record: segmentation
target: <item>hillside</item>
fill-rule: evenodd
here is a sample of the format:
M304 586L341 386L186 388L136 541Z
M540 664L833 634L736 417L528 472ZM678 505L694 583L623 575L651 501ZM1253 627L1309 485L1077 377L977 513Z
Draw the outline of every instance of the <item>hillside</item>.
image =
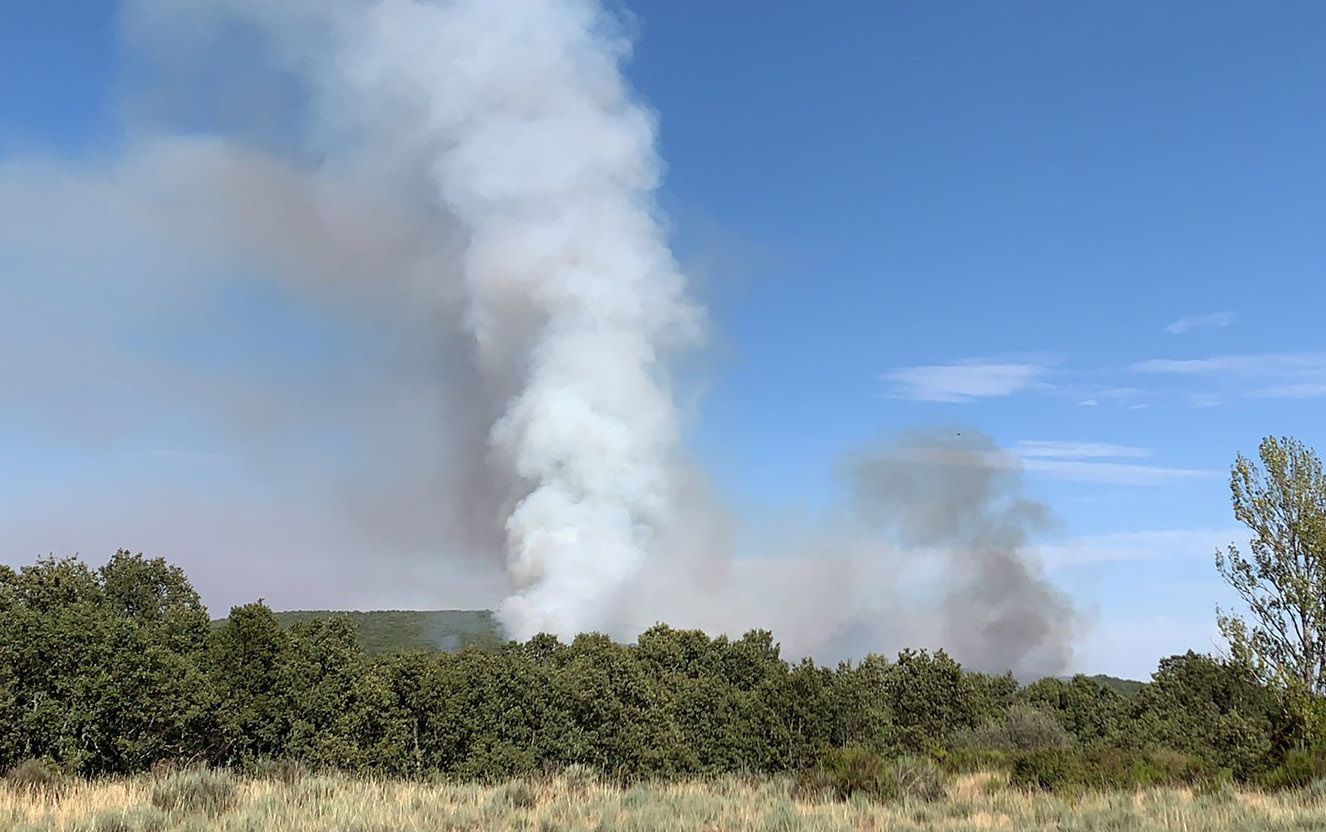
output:
M1111 689L1125 697L1131 698L1141 691L1146 684L1145 682L1115 677L1103 674L1088 677L1106 688Z
M490 610L370 611L298 610L274 613L282 625L288 627L300 622L336 615L348 618L357 631L360 644L367 653L374 655L413 650L432 650L455 651L467 646L500 643L503 639L500 628ZM215 621L214 626L220 626L226 619Z

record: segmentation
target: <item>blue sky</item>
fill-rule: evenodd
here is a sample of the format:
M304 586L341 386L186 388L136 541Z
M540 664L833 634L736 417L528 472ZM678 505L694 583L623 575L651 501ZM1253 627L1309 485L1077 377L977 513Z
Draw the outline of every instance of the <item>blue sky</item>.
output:
M847 450L920 424L978 428L1024 460L1029 488L1061 521L1040 543L1049 574L1078 598L1095 622L1080 655L1086 669L1145 676L1160 654L1212 646L1213 605L1225 599L1211 562L1213 545L1235 534L1224 475L1236 452L1252 453L1263 434L1292 434L1319 446L1326 401L1326 346L1319 332L1326 266L1326 5L1307 2L726 3L630 0L637 46L627 74L658 115L667 174L663 195L679 252L712 316L711 345L686 370L698 393L688 412L688 442L752 531L742 546L757 550L763 519L832 505L836 462ZM264 470L229 453L234 438L191 407L165 405L124 419L126 387L52 390L12 382L0 395L0 492L18 525L36 503L113 516L124 504L79 500L152 482L155 494L183 488L299 502ZM143 107L112 3L18 0L0 28L0 162L49 157L90 165L120 149ZM391 350L370 328L345 325L344 309L310 309L259 282L238 282L200 301L168 297L127 310L113 340L130 354L228 383L338 374ZM0 295L20 332L108 325L66 314L47 272L28 267L11 245ZM299 438L315 453L354 453L345 433L312 425ZM107 550L138 541L96 540L97 520L76 541ZM20 345L43 343L14 336L6 345L17 364ZM208 116L176 115L200 131ZM52 416L56 400L77 429ZM6 553L20 563L37 552Z

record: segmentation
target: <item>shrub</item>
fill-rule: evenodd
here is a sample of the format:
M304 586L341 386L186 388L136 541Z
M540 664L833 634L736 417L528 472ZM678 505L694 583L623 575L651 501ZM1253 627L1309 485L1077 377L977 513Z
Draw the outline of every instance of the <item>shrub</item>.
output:
M929 758L905 757L894 761L890 767L889 772L901 797L914 800L931 801L942 799L946 792L946 778L937 764Z
M960 747L937 752L935 760L946 773L957 774L1002 769L1008 765L1009 756L1006 752L994 749Z
M66 778L54 763L45 759L28 759L16 765L5 774L4 783L10 789L31 794L39 794L58 797L62 794L67 784Z
M264 758L259 758L248 767L253 776L282 784L288 786L296 784L308 776L309 770L301 762L287 758L278 759Z
M537 790L531 783L521 780L517 780L499 789L493 794L492 801L495 805L519 809L528 809L535 808L539 803L539 795Z
M803 800L830 799L846 800L858 796L877 801L904 799L930 801L941 799L946 793L946 777L934 760L922 757L904 757L890 761L871 751L857 746L829 751L819 767L799 774L792 788L792 797Z
M829 796L842 801L858 795L875 800L890 800L902 796L889 762L877 754L861 747L848 747L841 749L834 749L825 754L820 767L799 774L794 789L794 796L802 798Z
M1039 750L1020 753L1014 756L1010 767L1010 783L1018 787L1063 792L1079 791L1086 788L1103 789L1131 789L1194 784L1214 777L1207 764L1199 758L1168 750L1133 752L1111 749L1104 749L1088 753L1059 750Z
M238 789L232 776L225 771L194 770L172 774L156 784L150 800L155 807L168 812L195 813L215 818L233 809L238 800Z
M1013 752L1040 749L1069 749L1075 745L1074 740L1055 716L1043 710L1025 705L1019 704L1011 707L1002 715L988 721L979 727L959 734L955 744L959 747Z
M1053 749L1044 749L1018 753L1011 758L1009 784L1019 788L1052 791L1067 791L1082 787L1087 782L1089 775L1084 756L1078 752Z
M1326 777L1326 757L1320 750L1299 748L1288 752L1277 766L1261 778L1261 785L1268 790L1280 790L1306 787L1316 780Z

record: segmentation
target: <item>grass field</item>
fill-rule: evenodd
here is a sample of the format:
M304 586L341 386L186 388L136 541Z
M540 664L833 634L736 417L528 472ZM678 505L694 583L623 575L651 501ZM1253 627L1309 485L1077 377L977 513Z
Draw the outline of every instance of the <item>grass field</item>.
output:
M53 789L0 788L0 830L74 832L233 831L364 832L519 830L526 832L652 832L656 830L757 830L761 832L804 830L1155 830L1260 832L1326 829L1326 794L1309 791L1270 795L1232 790L1197 796L1182 790L1092 794L1073 799L1011 791L985 774L955 779L942 801L882 804L793 799L790 781L729 778L686 783L617 787L572 774L494 786L357 780L333 776L300 776L285 779L241 779L222 772L185 772L166 776L72 783Z

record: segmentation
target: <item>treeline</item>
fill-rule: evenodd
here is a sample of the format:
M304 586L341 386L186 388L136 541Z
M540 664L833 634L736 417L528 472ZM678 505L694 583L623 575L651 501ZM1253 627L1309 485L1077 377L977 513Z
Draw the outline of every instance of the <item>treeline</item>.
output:
M1151 683L1129 698L1089 678L1044 679L1022 688L1011 676L967 672L943 652L905 651L892 660L877 656L832 667L783 660L770 632L753 631L736 640L656 625L629 646L589 633L567 644L547 635L498 647L371 657L361 651L348 621L333 617L284 628L261 602L234 608L218 629L181 569L121 551L98 570L76 559L44 560L16 571L0 565L0 770L31 758L48 759L68 772L95 775L139 772L165 761L244 767L271 759L382 775L498 778L578 764L624 779L732 772L768 773L811 770L847 749L888 757L923 754L942 761L1034 752L1129 759L1161 749L1202 768L1245 780L1262 777L1302 743L1303 727L1290 701L1243 666L1191 653L1162 661Z

